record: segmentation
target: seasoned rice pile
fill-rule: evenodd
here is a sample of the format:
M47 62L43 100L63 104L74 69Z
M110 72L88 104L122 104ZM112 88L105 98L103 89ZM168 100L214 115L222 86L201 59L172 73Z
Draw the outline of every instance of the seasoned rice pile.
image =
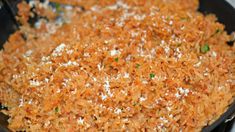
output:
M48 6L46 2L42 4L32 1L29 5L24 2L19 5L19 20L22 24L20 30L11 35L0 54L0 102L9 109L2 111L10 116L9 123L9 128L14 131L20 130L33 131L135 131L200 131L203 127L212 123L225 111L232 102L235 94L235 48L226 44L229 38L222 24L218 23L214 15L205 16L197 12L198 0L116 0L93 0L77 2L77 0L72 0L73 6L68 6L53 8ZM33 7L41 17L33 26L27 22L32 15L29 9ZM63 15L62 20L58 21L58 14Z

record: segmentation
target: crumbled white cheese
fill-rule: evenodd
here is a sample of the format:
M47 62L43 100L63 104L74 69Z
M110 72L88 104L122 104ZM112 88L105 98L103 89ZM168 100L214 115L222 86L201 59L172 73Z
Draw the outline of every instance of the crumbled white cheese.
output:
M212 51L212 55L213 57L217 57L217 53L214 51Z
M171 107L167 106L166 109L169 111L171 111Z
M173 25L173 21L171 20L169 23L169 25Z
M93 76L93 81L96 82L98 80L94 77Z
M34 52L31 50L29 50L23 55L27 57L32 56L30 55Z
M60 93L62 91L59 89L57 89L56 93Z
M178 89L181 95L182 94L186 96L188 96L189 90L181 87L178 88Z
M50 81L48 80L50 79L46 78L43 80L47 83Z
M71 80L72 79L63 79L62 85L65 87L68 85Z
M100 62L97 66L98 70L100 71L104 68Z
M29 82L31 86L40 86L41 83L39 81L35 80L30 80L30 82Z
M169 122L166 118L162 117L160 117L160 120L164 122L162 123L168 123Z
M106 92L111 98L113 95L110 90L110 84L108 78L106 78L105 81L104 85L103 85Z
M64 50L66 46L63 42L62 44L61 44L57 47L55 49L52 54L53 57L57 57L62 55L62 53Z
M116 4L120 7L124 9L129 9L130 7L125 3L121 0L118 0Z
M198 62L192 66L196 67L199 67L201 65L201 61Z
M101 95L101 99L104 100L108 99L107 98L107 95L106 95L102 93Z
M113 49L115 50L111 50L110 53L111 56L119 55L121 52L119 50Z
M170 49L169 46L165 46L164 49L165 53L168 54L169 54Z
M122 110L118 108L117 107L114 111L115 114L119 114L122 113Z
M142 83L143 84L148 84L148 81L147 80L143 80Z
M79 125L83 125L84 123L84 122L83 118L79 117L77 121L77 122Z
M90 53L86 52L86 54L85 52L83 56L86 57L90 57Z
M12 76L14 80L15 79L16 79L20 77L20 75L15 74Z
M180 98L181 96L177 91L175 95L176 98Z
M128 55L125 60L128 61L132 60L131 59L131 55Z
M145 97L140 97L139 100L141 102L145 101L147 98Z
M68 55L72 55L74 51L75 50L69 49L71 50L67 50L66 52Z
M100 7L96 5L91 7L91 11L95 12L99 12L100 11Z
M124 78L129 78L129 73L124 72L126 73L124 73Z
M19 100L20 104L19 103L19 107L22 107L24 103L24 100L22 96Z
M48 57L43 56L41 59L41 61L46 62L50 60L50 59L49 55Z
M87 86L87 88L91 86L91 84L90 83L86 83L85 86L86 88Z
M138 36L139 34L139 32L132 31L130 32L131 34L132 39L133 38Z
M177 59L180 59L182 57L182 53L180 52L179 48L176 48L174 53L174 57L175 55Z
M144 20L146 17L146 15L144 14L142 15L134 15L134 19L140 21Z
M28 102L28 104L32 104L33 100L31 98Z
M67 67L70 66L78 66L79 64L75 61L68 61L67 63L63 63L59 65L62 66Z

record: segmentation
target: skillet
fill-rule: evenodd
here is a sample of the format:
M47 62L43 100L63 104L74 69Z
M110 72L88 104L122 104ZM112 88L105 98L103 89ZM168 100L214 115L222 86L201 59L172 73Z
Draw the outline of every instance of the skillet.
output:
M199 8L198 10L203 13L206 14L211 13L216 14L217 17L219 22L223 23L225 25L225 29L228 33L229 34L235 31L235 8L234 8L227 2L223 0L213 0L213 2L210 0L199 0L200 2ZM0 0L0 49L2 49L4 42L7 41L8 37L17 30L19 26L15 19L15 15L17 14L17 10L16 5L22 0ZM207 126L202 129L203 132L211 132L220 131L220 132L227 131L223 128L217 126L219 126L229 124L227 123L233 124L235 115L235 101L233 101L233 102L228 108L226 112L222 114L220 118L216 120L213 124ZM8 117L0 112L0 132L8 132L9 130L7 127L8 123L7 122ZM0 109L7 109L7 108L0 105ZM234 42L228 42L228 44L232 46Z

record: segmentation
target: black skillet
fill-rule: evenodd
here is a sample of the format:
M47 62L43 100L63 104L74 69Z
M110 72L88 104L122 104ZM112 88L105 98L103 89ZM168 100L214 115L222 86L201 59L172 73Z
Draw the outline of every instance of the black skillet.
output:
M224 24L225 25L225 29L229 34L233 31L235 31L235 8L233 8L230 4L223 0L200 0L200 2L199 11L205 14L212 13L216 14L217 18L218 16L218 21ZM10 34L11 34L18 29L18 25L14 17L16 14L16 5L20 0L0 0L0 48L2 48L3 44L8 38ZM235 116L235 100L229 107L227 111L217 120L212 124L203 128L202 132L225 132L230 131L232 125L233 125L234 121L233 117ZM7 121L8 117L0 112L0 132L8 132L7 125ZM232 42L228 42L229 45L232 45ZM0 109L2 109L1 106L0 104Z

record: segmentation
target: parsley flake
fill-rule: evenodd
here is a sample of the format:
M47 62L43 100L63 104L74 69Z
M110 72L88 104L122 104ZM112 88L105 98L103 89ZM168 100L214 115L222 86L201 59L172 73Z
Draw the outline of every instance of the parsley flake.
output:
M216 29L215 34L222 32L221 31L221 29Z
M136 67L137 69L140 68L140 64L136 64Z
M150 75L150 79L153 79L155 76L155 74L151 73Z
M210 49L208 44L206 43L207 44L202 45L200 49L201 53L207 53Z
M118 62L119 60L119 58L115 58L115 61Z
M56 114L57 113L59 112L59 108L57 106L55 109Z

